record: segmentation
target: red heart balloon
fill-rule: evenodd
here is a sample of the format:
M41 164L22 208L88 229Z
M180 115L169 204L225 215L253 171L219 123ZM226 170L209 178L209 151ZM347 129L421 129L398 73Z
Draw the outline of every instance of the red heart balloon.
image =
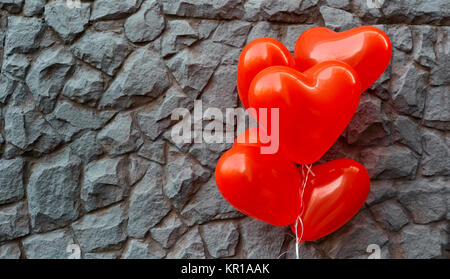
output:
M297 237L302 236L302 240L313 241L325 236L335 231L349 221L358 211L363 205L370 191L370 178L368 173L364 166L357 162L349 159L341 159L312 167L312 171L315 176L309 175L303 196L303 202L305 206L301 218L303 225L303 236L301 225L297 224ZM291 228L295 234L295 224L291 224Z
M331 60L337 60L345 62L354 68L360 77L363 91L372 85L382 74L386 69L390 61L392 54L392 46L390 40L384 32L377 28L369 26L365 26L338 33L323 27L316 27L309 29L302 33L296 43L295 50L295 60L292 56L287 48L280 42L271 38L260 38L253 41L246 45L239 58L238 69L237 85L240 98L245 108L249 108L248 99L248 89L253 79L260 71L271 66L286 66L295 68L300 71L304 71L321 62Z
M315 162L333 145L350 121L358 105L361 91L359 78L354 70L347 64L337 61L328 61L317 64L303 73L291 68L283 66L274 66L261 71L253 80L249 89L249 100L250 106L257 109L264 108L279 108L279 119L277 127L271 127L261 122L259 109L256 113L259 124L270 132L277 130L271 128L279 128L279 143L281 148L292 161L301 164L310 164Z
M288 49L280 42L271 38L259 38L246 45L241 53L238 64L237 86L240 99L245 108L249 108L248 99L248 90L253 79L260 71L271 66L285 66L294 67L295 61Z
M296 42L295 51L295 59L297 67L300 71L306 70L320 62L331 60L337 60L345 62L354 68L360 78L363 92L369 87L381 76L388 66L392 55L392 48L391 43L388 37L384 32L377 28L369 26L363 26L343 32L335 32L329 29L322 27L317 27L311 28L302 33Z
M297 170L296 165L280 152L273 154L262 154L260 149L263 144L257 138L257 142L252 144L241 139L248 136L251 131L258 133L258 129L251 129L243 133L236 141L235 145L220 158L217 164L215 172L216 183L220 192L228 202L240 211L247 215L279 227L289 225L295 221L300 212L300 203L298 190L300 186L300 176Z

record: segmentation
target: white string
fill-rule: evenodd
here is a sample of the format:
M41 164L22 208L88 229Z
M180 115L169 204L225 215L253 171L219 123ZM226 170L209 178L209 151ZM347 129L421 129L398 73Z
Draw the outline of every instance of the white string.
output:
M313 171L312 170L312 164L308 165L303 165L308 169L308 173L309 171L315 178L315 175Z
M304 203L303 199L304 191L305 191L308 180L309 174L310 172L314 177L315 175L311 168L312 164L310 165L301 165L302 169L301 168L302 174L302 183L301 188L302 186L301 197L301 212L298 216L297 218L294 226L295 230L296 252L296 258L299 259L299 243L300 245L299 238L301 242L303 235L303 222L300 216L303 214L304 210ZM298 224L300 222L301 228L301 232L300 239L298 236ZM282 253L277 257L279 258L286 254L289 251L286 251ZM305 166L307 170L306 175L305 174Z
M302 189L300 199L301 197L301 212L298 216L294 225L296 237L296 258L299 259L299 246L301 239L302 241L303 233L304 229L303 224L301 217L304 212L304 207L305 209L303 198L307 183L310 172L314 177L316 175L312 172L311 167L313 165L301 165L302 177ZM298 235L298 224L300 221L301 229L301 234L299 239ZM307 171L305 176L305 172L304 167L306 167Z
M285 251L278 256L278 260L279 259L284 255L288 253L287 249L286 251Z

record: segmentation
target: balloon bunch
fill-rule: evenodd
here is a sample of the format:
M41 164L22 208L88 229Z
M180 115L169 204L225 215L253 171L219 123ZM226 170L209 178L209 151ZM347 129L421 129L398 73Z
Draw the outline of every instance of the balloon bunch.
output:
M216 166L215 176L219 190L229 203L247 215L277 226L291 226L299 241L313 241L332 233L351 219L364 204L370 189L370 177L363 165L351 159L341 159L318 165L310 166L321 158L343 132L353 116L359 103L360 95L378 79L386 69L391 59L392 47L389 39L384 32L374 27L365 26L339 33L320 26L303 32L295 44L294 58L284 45L275 39L263 38L252 41L243 49L239 60L237 85L240 99L246 109L255 108L251 115L257 119L260 127L248 130L238 137L232 148L221 157ZM258 108L279 108L279 122L275 124L279 132L279 150L273 154L263 154L260 150L265 144L260 137L259 129L274 130L273 124L261 124ZM255 140L250 142L252 136Z

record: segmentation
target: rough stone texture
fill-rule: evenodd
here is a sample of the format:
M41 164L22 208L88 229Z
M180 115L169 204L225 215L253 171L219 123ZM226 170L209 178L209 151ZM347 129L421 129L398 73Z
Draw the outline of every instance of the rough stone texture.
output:
M74 140L69 146L75 154L79 157L86 163L90 162L90 161L103 153L101 145L97 141L96 136L97 134L93 131L88 131L80 136L80 137Z
M166 258L171 259L201 259L205 258L204 245L197 227L194 227L188 232L183 235L177 242L172 250L168 253Z
M76 8L71 7L66 3L62 1L50 3L45 6L45 10L44 14L46 23L55 30L64 42L69 43L73 41L77 35L81 33L85 30L85 26L88 24L90 15L90 5L86 3L80 3L80 6Z
M231 206L222 196L217 188L214 176L207 183L203 184L192 199L186 205L181 212L181 214L188 224L202 224L214 220L228 219L229 218L244 216ZM208 199L208 204L203 202Z
M398 194L399 200L410 212L415 223L420 224L426 224L435 221L444 220L448 211L448 196L450 192L448 185L448 181L439 179L435 180L423 179L425 180L420 180L405 182L398 182Z
M235 255L235 251L239 238L239 233L236 225L230 222L223 223L211 223L203 225L201 228L204 241L210 255L215 258L228 257Z
M172 122L170 118L173 110L177 108L185 108L189 109L193 107L193 99L181 92L179 88L172 88L174 87L168 89L164 97L158 100L157 101L158 105L153 106L146 108L141 109L137 114L138 123L143 133L155 143L157 138L169 127Z
M143 178L151 164L152 163L145 159L134 154L133 154L129 156L129 172L128 179L129 185L133 185L135 184Z
M90 106L95 106L97 102L101 97L103 93L104 85L105 81L101 73L91 68L87 67L77 67L74 71L73 75L67 80L62 91L62 94L73 101L79 103L86 104Z
M405 225L409 222L407 215L400 205L396 201L389 200L371 207L371 209L374 214L377 221L383 224L383 226L393 231L398 231Z
M53 112L46 117L47 121L64 137L66 141L70 141L75 134L85 130L96 130L100 128L110 120L115 113L107 111L100 112L84 107L78 107L74 104L68 101L63 101L58 103Z
M394 121L394 136L396 136L400 142L406 145L419 154L422 154L423 147L422 146L422 141L421 134L419 128L420 126L409 117L400 115Z
M129 44L123 36L124 35L118 35L112 32L105 32L87 31L71 48L71 49L75 56L97 68L109 75L113 75L122 63L127 55L131 52L131 48Z
M91 18L91 20L116 19L123 18L130 14L134 12L138 9L142 2L142 0L98 0L94 2Z
M422 158L422 173L424 176L443 175L447 176L450 175L450 156L449 145L445 141L441 133L427 130L423 133L422 142L423 142L424 154Z
M225 65L223 66L219 66L211 78L211 83L204 89L204 93L202 96L203 105L207 107L216 107L222 110L224 116L226 112L226 108L232 108L237 106L238 97L235 81L237 75L237 71L236 67L229 65Z
M148 230L160 222L167 214L170 210L170 206L166 201L162 191L162 175L163 170L158 164L152 163L142 179L134 188L130 196L129 218L127 231L130 236L141 238L146 234Z
M276 25L273 24L269 22L263 21L259 22L253 26L247 38L247 43L259 38L268 37L274 38L280 40L279 35L279 31ZM292 49L290 45L286 44L284 45L290 50ZM288 33L286 36L289 37ZM296 40L297 38L293 39Z
M361 211L339 230L329 236L324 243L321 243L321 249L327 255L332 258L367 258L368 254L366 249L369 244L376 244L383 250L384 246L388 243L389 239L387 232L380 228L375 221L371 218L367 210L362 209Z
M402 252L404 257L410 259L421 259L438 258L441 254L440 234L439 230L434 228L421 225L416 225L412 224L405 227L402 231L398 241L400 247L400 251Z
M388 32L388 36L393 39L392 40L393 46L400 50L404 52L408 52L412 50L413 46L413 41L411 29L409 26L401 26L399 27L389 28Z
M337 31L342 31L350 29L360 25L359 21L350 13L343 10L325 6L320 7L320 12L324 20L326 27L333 29Z
M424 2L419 0L409 1L402 1L404 0L393 3L390 1L386 1L386 4L382 6L382 11L386 17L392 17L396 19L395 21L405 20L402 22L432 22L437 21L438 23L441 19L448 20L448 16L450 11L450 5L447 1L435 0Z
M128 174L127 163L125 158L116 157L118 158L106 158L96 161L94 161L86 165L84 172L84 182L82 187L80 196L83 201L86 211L91 211L95 209L103 207L122 200L128 191L128 183L127 178Z
M24 159L20 158L9 160L0 159L0 204L3 204L11 202L17 201L23 198L24 194L23 171L24 173Z
M15 53L28 53L39 48L39 40L45 28L45 26L41 19L35 18L29 18L17 16L9 16L8 19L8 28L5 36L4 47L5 54L7 55Z
M44 11L45 5L47 0L25 0L24 6L23 9L24 15L29 16L37 16L41 15Z
M27 186L28 204L32 226L35 231L47 231L64 226L77 219L79 215L78 211L79 203L78 197L80 189L80 173L81 161L77 156L73 155L70 149L67 148L61 152L46 158L32 167L28 185Z
M165 163L165 156L164 152L166 143L162 140L158 140L158 141L149 142L145 142L139 150L137 154L138 155L149 160L150 160L163 164Z
M427 89L425 81L427 76L426 72L422 71L412 64L408 66L405 74L401 78L401 80L393 85L394 88L392 97L395 105L399 112L416 117L420 117L422 116L425 103L425 100Z
M386 144L389 138L387 137L389 133L388 129L386 127L387 118L382 110L381 105L382 101L378 98L368 94L364 94L361 98L359 105L356 112L347 129L347 143L352 144L357 143L362 146L373 145L377 144L380 145Z
M199 40L199 35L198 30L193 27L189 22L182 20L172 20L168 22L167 30L162 37L161 42L161 55L166 56L177 52L191 45Z
M156 38L161 34L165 27L165 20L161 13L161 6L159 0L146 0L142 5L139 11L135 14L129 17L126 21L124 25L126 35L129 40L135 43L140 43L154 40Z
M117 259L120 257L120 253L116 251L112 251L114 252L105 252L89 253L85 253L84 255L84 259L104 259L108 260L113 259Z
M20 248L17 242L8 242L1 245L0 246L0 259L18 259L21 257L21 253Z
M5 104L7 100L7 99L15 89L17 83L14 80L3 74L0 74L0 86L1 90L0 97L0 102L3 104Z
M84 217L71 225L75 233L77 239L83 252L90 252L109 248L123 242L126 238L126 225L127 217L125 212L123 206L119 204L104 211L88 214L84 216Z
M137 125L133 121L132 115L129 112L124 114L119 114L106 126L99 132L97 138L100 143L103 147L107 151L109 155L114 156L120 155L132 152L137 150L143 143L139 130L137 129Z
M223 44L219 44L214 42L205 41L194 46L192 50L188 49L184 49L168 59L166 63L177 81L184 91L195 98L204 88L207 84L214 71L221 59L221 53L228 47Z
M27 213L26 203L22 202L19 202L14 204L5 206L0 209L0 242L6 241L18 238L23 236L29 234L29 217Z
M166 252L155 242L138 240L139 239L131 239L129 242L127 247L123 254L122 258L127 259L160 259L164 257Z
M371 182L370 192L366 202L369 205L373 205L392 198L396 197L397 193L397 189L394 185L394 181L390 180L376 180Z
M251 0L245 1L244 5L245 13L244 18L250 21L265 20L281 22L291 22L289 23L303 22L307 20L312 20L314 16L318 14L318 11L313 11L312 8L315 7L317 8L318 0L307 0L303 1L299 0L287 1L279 2L281 1L259 0Z
M8 74L15 79L23 80L30 65L30 61L29 60L25 55L21 54L12 54L12 55L5 57L4 62L3 60L2 70L6 73L4 74Z
M34 259L68 259L70 255L69 251L67 251L67 247L75 243L72 236L68 230L64 229L41 234L36 234L28 237L23 240L23 245L27 258Z
M417 38L414 43L414 47L413 52L414 60L418 62L419 64L429 68L433 66L436 62L436 54L434 50L435 45L437 40L436 29L432 26L423 25L420 25L412 27L413 36Z
M195 17L204 18L219 19L223 18L227 19L239 17L243 15L243 9L241 0L195 0L163 0L163 5L164 13L170 15L174 15L188 17Z
M55 129L46 121L43 116L38 110L34 103L33 98L27 91L25 87L22 83L17 83L15 89L11 92L11 96L8 107L3 113L5 122L5 137L7 145L5 149L5 158L10 159L25 152L29 152L35 156L38 157L44 154L52 152L62 141L62 139Z
M361 161L368 171L372 179L376 178L381 179L405 178L414 179L416 176L419 158L415 153L408 148L401 146L391 146L387 147L382 147L368 148L361 151Z
M18 13L21 11L23 4L24 0L1 0L0 2L0 6L4 9L11 13Z
M171 201L174 207L181 210L188 201L197 191L199 187L199 183L206 182L210 175L210 171L204 168L187 156L178 152L174 148L169 151L168 160L166 171L168 180L163 187L164 193Z
M233 21L222 24L217 28L212 37L213 42L221 43L232 46L237 47L242 47L245 42L246 42L248 34L252 26L249 22L237 21Z
M367 0L90 0L71 7L65 0L0 0L1 15L0 26L1 56L0 85L0 258L69 258L68 244L79 243L83 259L145 258L295 258L295 240L289 228L274 227L244 216L224 200L215 183L214 169L218 159L233 143L175 143L171 136L172 127L189 119L171 119L172 110L182 107L192 112L195 100L203 100L202 111L241 107L236 88L236 74L239 55L245 44L257 38L270 37L278 39L292 52L299 34L314 26L326 26L340 32L360 25L373 25L385 31L393 43L392 63L378 81L362 94L358 109L348 127L320 163L340 158L352 158L364 164L372 177L370 195L361 211L338 231L318 241L300 244L300 258L368 258L367 247L371 244L380 245L382 258L448 258L450 148L450 2L446 0L381 1L381 7L370 7ZM219 120L205 119L203 125L222 124Z
M72 69L74 63L74 59L70 53L70 52L62 48L57 49L48 49L41 54L33 64L26 78L26 83L33 95L39 109L40 110L45 113L50 113L54 107L59 93L63 87L67 76Z
M187 231L187 227L183 223L176 213L170 214L161 222L156 226L150 230L152 238L157 241L166 248L170 248L177 240L177 239Z
M445 85L449 85L450 76L449 72L444 70L444 68L450 66L450 45L448 41L450 34L450 32L447 27L437 34L436 51L436 57L437 57L435 65L433 65L430 74L430 84L433 85L440 86Z
M282 254L281 249L283 244L285 231L284 228L273 226L252 218L247 217L240 222L241 238L243 245L242 251L241 252L243 257L259 259L268 258L277 258ZM283 235L283 237L275 237L278 235Z
M427 102L425 107L424 118L424 125L430 127L445 130L450 130L450 110L449 106L440 104L450 104L450 87L433 87L428 93Z
M130 107L134 102L135 97L144 96L151 98L155 98L162 94L170 85L169 79L163 63L156 53L144 47L137 50L131 56L125 63L122 72L118 74L116 78L104 94L100 102L100 107L112 107L122 109Z

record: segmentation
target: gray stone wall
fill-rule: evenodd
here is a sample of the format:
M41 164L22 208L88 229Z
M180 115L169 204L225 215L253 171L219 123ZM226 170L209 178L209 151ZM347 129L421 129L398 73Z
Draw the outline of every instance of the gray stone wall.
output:
M1 67L0 84L0 258L63 258L80 256L86 258L295 258L294 239L289 229L267 225L238 213L222 199L215 185L214 170L217 159L231 144L174 144L170 138L171 112L176 107L192 108L194 99L203 100L204 109L211 106L223 108L240 106L236 91L237 59L244 45L255 38L267 36L279 39L292 51L296 40L302 31L313 26L327 26L337 31L363 25L376 25L389 35L395 48L389 68L379 81L363 94L357 113L348 128L322 161L345 157L360 160L369 171L372 179L371 193L364 207L347 225L324 239L300 246L300 258L368 258L367 247L371 244L380 245L382 258L448 258L448 225L450 158L450 2L446 0L388 0L379 8L371 8L373 0L106 0L84 1L0 0Z

